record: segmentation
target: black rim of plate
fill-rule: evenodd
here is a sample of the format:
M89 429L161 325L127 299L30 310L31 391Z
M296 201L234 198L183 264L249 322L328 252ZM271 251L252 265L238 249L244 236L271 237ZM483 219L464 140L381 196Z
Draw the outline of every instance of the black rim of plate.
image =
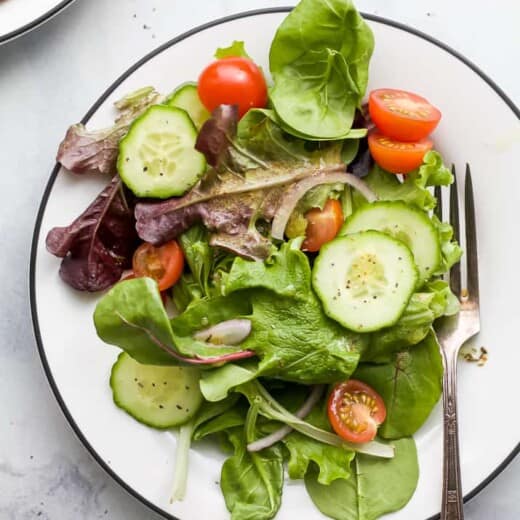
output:
M55 179L60 169L60 165L56 164L45 189L40 207L38 211L32 242L30 264L30 302L34 333L43 367L53 392L66 418L79 439L94 458L106 472L128 492L149 508L168 520L181 520L152 503L121 479L102 457L95 450L78 427L60 393L47 360L39 326L36 302L35 285L35 271L41 224L48 200L50 196ZM224 17L194 28L174 38L160 46L138 61L117 79L101 96L94 104L83 118L81 123L86 123L115 89L128 77L145 63L165 50L183 40L197 33L221 24L246 17L268 14L289 12L293 7L278 7L247 11ZM471 69L494 90L520 120L520 110L497 84L468 59L440 41L420 31L395 21L374 15L362 13L365 19L390 26L410 33L431 43L455 57ZM496 468L490 475L464 497L465 503L474 497L502 472L520 451L520 442L506 458ZM440 514L436 514L426 520L436 520L440 518ZM71 1L61 3L62 7Z
M75 0L64 0L57 5L53 8L34 20L8 33L0 35L0 45L7 42L15 39L22 35L31 31L44 23L52 18L64 9Z

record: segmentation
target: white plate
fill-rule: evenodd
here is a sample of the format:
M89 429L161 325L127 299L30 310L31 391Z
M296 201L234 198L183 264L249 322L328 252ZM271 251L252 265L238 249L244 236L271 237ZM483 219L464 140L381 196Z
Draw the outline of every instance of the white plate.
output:
M75 0L0 0L0 45L16 38L32 30L50 19Z
M519 111L491 81L456 53L428 37L395 23L369 16L375 34L376 50L371 62L370 87L397 87L419 92L441 108L444 117L434 138L447 163L455 163L461 173L465 162L471 163L475 187L480 260L483 327L476 344L485 346L491 353L485 368L462 362L459 373L460 424L463 485L466 498L473 496L498 473L517 452L520 430L513 389L516 384L520 362L518 315L520 241L518 237L520 178L517 171L520 152ZM209 444L192 450L187 498L183 503L170 505L168 501L173 472L175 443L173 435L143 427L113 405L108 384L109 371L118 351L102 343L96 336L92 322L92 312L98 296L76 293L58 278L59 261L45 251L45 236L53 226L67 224L86 207L104 184L103 179L71 176L55 168L44 196L34 235L31 271L31 297L35 331L43 363L57 399L79 437L104 468L129 491L168 519L174 515L184 520L229 518L217 481L224 456ZM137 63L105 92L84 119L93 128L109 125L113 118L112 102L127 92L150 83L165 93L181 82L194 79L212 57L214 49L235 39L245 41L249 52L267 71L269 44L285 13L280 9L242 14L205 25L169 42ZM421 474L416 494L405 508L390 517L406 520L425 519L438 513L441 493L442 431L439 405L417 435ZM287 482L278 520L323 518L309 499L301 483Z

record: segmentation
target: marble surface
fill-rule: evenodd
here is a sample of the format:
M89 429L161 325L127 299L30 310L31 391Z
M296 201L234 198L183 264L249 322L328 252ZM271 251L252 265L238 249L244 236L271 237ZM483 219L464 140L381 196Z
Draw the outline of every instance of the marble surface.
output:
M172 37L194 26L234 12L263 7L286 5L284 0L113 0L79 0L59 16L32 33L0 48L0 192L4 197L0 206L0 241L4 250L0 280L3 293L0 320L0 504L0 520L90 520L100 518L119 520L151 520L160 518L129 495L104 473L76 438L55 401L40 364L32 331L28 293L28 278L30 243L38 205L51 168L57 146L68 124L79 120L103 90L138 58ZM410 0L357 0L357 6L363 11L388 17L416 27L446 42L475 62L501 86L516 104L520 106L520 85L517 65L520 61L520 6L516 0L495 0L493 9L473 0L414 1ZM520 483L520 459L516 459L496 480L466 506L466 518L470 520L514 520L520 518L520 505L517 500Z

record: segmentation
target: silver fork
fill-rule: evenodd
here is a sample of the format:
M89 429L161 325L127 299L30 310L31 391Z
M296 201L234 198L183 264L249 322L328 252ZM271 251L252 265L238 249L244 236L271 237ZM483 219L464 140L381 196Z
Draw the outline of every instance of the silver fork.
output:
M460 347L480 331L478 265L475 213L473 190L469 165L467 163L465 179L465 214L467 282L465 288L462 284L460 264L456 264L449 273L450 288L460 301L460 311L457 315L444 318L436 323L436 329L444 365L443 390L444 452L443 459L443 482L441 520L463 520L463 497L461 485L458 432L456 389L457 360ZM454 231L454 238L459 240L460 230L458 196L455 167L451 167L455 180L450 189L449 219ZM439 202L435 212L442 221L442 190L436 186L435 194Z

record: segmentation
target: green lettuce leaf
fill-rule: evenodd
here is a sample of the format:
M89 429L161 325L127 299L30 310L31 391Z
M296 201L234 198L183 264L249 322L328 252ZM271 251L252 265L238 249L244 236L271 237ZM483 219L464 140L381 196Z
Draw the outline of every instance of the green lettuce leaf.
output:
M189 267L193 279L198 285L203 295L206 296L210 294L210 281L214 259L214 251L209 244L209 233L202 225L196 225L180 235L178 240L184 255L185 260Z
M376 164L364 180L376 194L380 200L401 200L407 203L412 204L425 211L429 212L434 209L437 203L436 199L429 188L433 186L447 186L453 182L453 176L449 169L445 166L439 152L431 151L424 156L423 163L420 167L406 175L402 183L395 175L386 172ZM440 222L436 215L431 215L431 219L438 232L442 255L442 266L434 275L438 275L448 271L462 256L462 251L458 243L453 240L453 229L448 223ZM354 209L358 208L367 203L365 199L357 192L353 192Z
M240 41L234 40L230 46L217 49L214 55L215 59L220 59L230 57L243 57L248 59L252 59L251 58L246 51L244 42Z
M262 375L275 377L304 384L328 383L348 378L357 364L365 339L346 330L325 315L318 299L312 290L310 266L306 255L289 243L284 243L268 262L252 262L236 258L227 279L226 292L240 295L246 290L252 291L251 302L253 311L250 317L253 326L251 335L241 344L242 348L254 350L260 358L259 370Z
M435 280L422 287L420 292L413 294L404 312L398 322L394 326L372 333L368 347L362 353L361 362L384 363L390 362L394 353L405 348L416 344L423 340L428 334L434 321L439 317L456 314L460 306L458 301L451 291L448 284L441 280Z
M419 473L416 447L413 438L404 438L394 442L396 456L392 459L386 460L359 454L355 458L352 463L352 476L347 479L334 480L330 485L324 485L318 481L318 474L316 470L307 473L305 479L306 489L317 508L325 515L336 520L376 520L382 515L401 509L410 499L416 489Z
M288 238L295 238L305 236L305 232L307 227L307 220L305 217L306 212L314 208L323 209L326 203L329 199L340 199L344 193L346 188L344 184L338 183L334 184L325 184L316 186L307 192L298 202L290 217L286 227L285 233Z
M343 448L324 444L298 432L293 431L282 440L289 453L288 472L291 479L303 479L308 471L312 471L320 484L327 485L338 479L348 479L351 474L351 463L354 457L354 452ZM330 431L330 424L327 418L324 406L316 406L304 420L322 429Z
M315 465L317 468L317 479L320 484L328 485L335 480L349 478L351 472L350 467L350 463L354 457L354 452L344 449L319 442L298 432L291 432L283 441L289 452L288 471L290 479L303 479L311 466Z
M364 179L369 186L376 194L380 200L401 200L414 205L426 211L433 210L436 205L436 199L427 187L434 186L447 186L453 182L453 176L449 169L445 167L439 152L431 151L424 155L423 163L420 167L406 175L402 183L394 174L387 172L376 164L371 171ZM357 205L363 205L367 201L361 196L356 194L355 200Z
M453 229L451 225L445 222L441 222L434 214L431 219L438 231L440 239L442 255L442 267L434 274L438 275L449 271L451 267L459 261L463 253L461 248L457 242L453 240Z
M171 295L175 308L178 312L182 312L187 308L190 303L203 297L204 295L199 285L191 274L184 273L171 291Z
M326 316L317 297L311 289L309 258L291 243L285 243L267 262L253 262L237 258L226 277L224 288L226 295L233 296L240 302L249 302L252 308L251 314L244 316L252 321L252 331L240 346L245 350L254 350L259 358L258 365L249 362L238 365L231 364L205 372L202 377L201 390L207 400L220 400L234 387L260 376L268 376L303 384L329 383L349 378L357 365L360 353L366 346L369 337L350 332ZM186 320L191 311L191 306L184 314ZM207 306L213 305L212 300L207 300Z
M443 368L440 349L433 329L420 344L395 354L391 363L380 365L360 364L354 375L355 378L365 382L375 389L381 396L386 404L387 416L385 421L379 430L379 435L387 439L396 439L414 434L426 420L437 402L442 392L442 380Z

